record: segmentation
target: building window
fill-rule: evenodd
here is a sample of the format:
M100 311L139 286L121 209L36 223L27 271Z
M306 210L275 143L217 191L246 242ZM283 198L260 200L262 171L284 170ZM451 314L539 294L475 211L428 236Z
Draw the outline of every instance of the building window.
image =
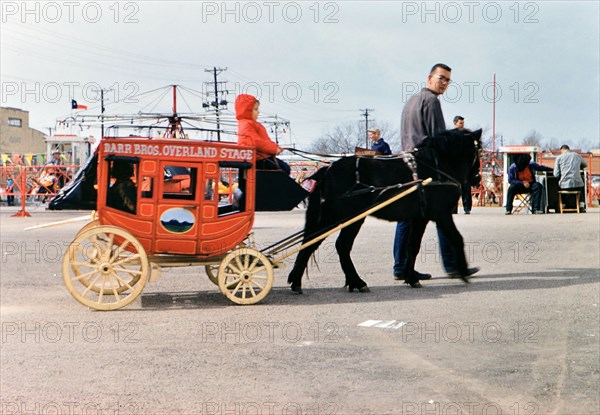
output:
M22 120L19 118L9 118L8 121L8 125L11 126L18 127L22 127Z

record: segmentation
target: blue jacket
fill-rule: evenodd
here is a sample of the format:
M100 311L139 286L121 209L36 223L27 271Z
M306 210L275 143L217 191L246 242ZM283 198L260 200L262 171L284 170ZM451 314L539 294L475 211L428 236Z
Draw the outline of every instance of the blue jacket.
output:
M391 155L392 153L389 145L385 142L383 138L380 138L380 139L372 144L371 149L380 153L383 155Z
M514 162L510 167L508 173L508 180L509 184L513 185L520 184L524 183L518 179L517 172L517 167ZM530 162L527 168L529 168L532 174L533 182L535 182L536 178L535 171L553 171L553 169L544 165L540 165L534 162Z

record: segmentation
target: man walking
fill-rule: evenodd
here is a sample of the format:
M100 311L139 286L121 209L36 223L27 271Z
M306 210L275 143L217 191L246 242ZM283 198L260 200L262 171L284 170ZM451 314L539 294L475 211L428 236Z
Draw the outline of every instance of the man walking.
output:
M446 130L441 104L438 97L446 91L451 81L451 68L444 64L439 63L433 66L428 77L427 86L408 100L403 109L401 123L401 138L403 151L408 152L413 151L427 137L434 137ZM397 223L393 247L394 259L393 272L395 279L409 281L429 279L431 275L414 271L414 275L405 275L405 270L407 259L407 247L409 240L411 225L411 221L401 221ZM447 273L454 273L454 259L451 250L445 237L439 227L437 228L443 265ZM410 286L420 287L420 283L416 282Z

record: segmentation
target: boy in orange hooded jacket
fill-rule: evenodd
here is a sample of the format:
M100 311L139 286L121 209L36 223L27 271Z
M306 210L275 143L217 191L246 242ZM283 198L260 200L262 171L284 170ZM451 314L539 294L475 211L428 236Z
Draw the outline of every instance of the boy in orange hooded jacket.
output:
M275 157L284 150L270 139L264 126L257 121L259 113L259 102L254 96L246 94L242 94L237 97L235 102L236 118L238 121L238 145L251 146L256 147L256 165L257 169L268 169L266 170L280 169L289 175L291 170L289 164Z

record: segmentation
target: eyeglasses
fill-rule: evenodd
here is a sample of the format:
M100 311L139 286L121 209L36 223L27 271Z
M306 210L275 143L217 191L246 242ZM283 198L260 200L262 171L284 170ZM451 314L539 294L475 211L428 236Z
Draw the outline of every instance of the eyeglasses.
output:
M434 75L434 77L439 79L439 80L448 84L449 84L453 81L451 79L446 77L442 75Z

